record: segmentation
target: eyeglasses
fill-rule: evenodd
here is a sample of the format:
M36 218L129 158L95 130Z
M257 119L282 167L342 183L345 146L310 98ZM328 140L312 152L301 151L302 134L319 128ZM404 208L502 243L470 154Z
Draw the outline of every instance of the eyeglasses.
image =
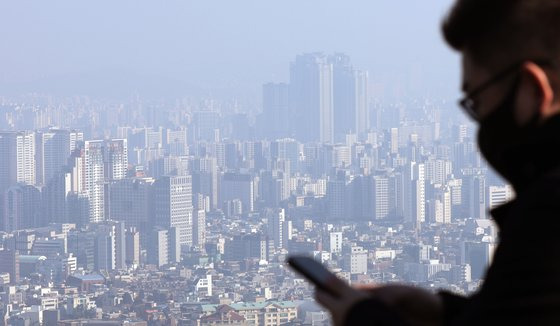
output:
M555 67L554 63L548 60L523 60L512 65L503 70L470 92L463 98L459 100L459 104L462 108L470 117L476 121L480 121L481 117L477 109L477 104L475 98L495 83L500 81L514 72L519 69L522 64L528 61L531 61L539 65Z

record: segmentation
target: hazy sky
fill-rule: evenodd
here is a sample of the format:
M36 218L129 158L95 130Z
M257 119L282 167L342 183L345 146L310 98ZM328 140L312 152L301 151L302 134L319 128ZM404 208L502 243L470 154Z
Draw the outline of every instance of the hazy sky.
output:
M262 84L269 81L287 81L289 62L299 53L320 51L328 53L338 51L350 55L355 66L369 70L372 81L389 89L402 85L413 88L419 94L454 96L458 87L458 57L443 44L439 27L442 19L452 0L209 0L132 0L90 1L60 0L38 1L18 0L0 2L0 85L6 91L46 91L83 94L126 93L135 90L157 94L187 95L191 92L216 95L258 95Z

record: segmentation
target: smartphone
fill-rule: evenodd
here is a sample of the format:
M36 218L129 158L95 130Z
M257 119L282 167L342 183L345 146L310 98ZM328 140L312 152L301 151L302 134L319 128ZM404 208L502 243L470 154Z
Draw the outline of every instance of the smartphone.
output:
M311 258L306 256L292 256L287 259L287 263L295 270L306 278L319 288L327 292L336 297L339 297L338 293L329 287L329 280L337 277L326 268L322 264ZM383 326L410 326L396 311L385 303L372 297L368 299L368 309L375 312L369 317L374 319L368 320L368 324Z
M325 267L320 263L314 259L307 256L292 256L287 259L287 264L300 274L310 281L317 287L321 289L330 293L331 295L338 296L338 294L334 290L329 287L329 280L338 277L331 272Z

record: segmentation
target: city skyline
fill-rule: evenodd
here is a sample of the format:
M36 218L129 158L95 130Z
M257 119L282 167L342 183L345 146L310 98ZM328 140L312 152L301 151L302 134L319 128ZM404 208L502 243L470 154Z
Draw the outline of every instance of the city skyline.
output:
M476 125L456 106L460 82L458 57L442 45L439 27L451 0L422 3L318 0L271 3L248 0L222 3L172 0L162 4L129 0L105 5L59 0L48 4L0 3L0 35L7 50L0 54L0 326L25 324L74 325L100 321L109 325L157 326L162 325L331 325L330 314L314 302L314 287L285 264L290 255L304 255L316 259L349 285L404 283L434 292L442 289L467 296L480 288L500 237L489 211L515 198L515 190L493 171L478 150Z
M404 282L429 289L443 289L465 294L476 291L493 256L498 232L487 211L514 198L514 190L489 170L476 145L474 126L463 116L449 111L450 102L426 99L380 101L369 87L369 74L344 53L297 53L290 62L288 83L262 82L262 111L244 113L215 99L153 102L137 96L119 102L84 97L0 96L0 199L0 296L24 292L21 282L47 282L77 289L75 294L42 294L43 305L6 298L19 308L4 308L5 320L46 320L101 319L114 322L144 322L152 312L167 323L176 322L182 325L207 324L232 318L261 325L280 325L290 322L309 325L329 323L325 312L313 308L312 289L284 265L286 256L296 254L312 256L351 284ZM129 313L126 303L110 308L100 300L116 289L126 298L166 305L169 299L142 299L138 287L155 297L163 289L174 296L184 313L137 307L143 317ZM125 276L135 281L134 286L108 283ZM182 284L150 281L158 273ZM273 322L264 322L267 309L278 309ZM125 315L119 321L107 314L114 308Z

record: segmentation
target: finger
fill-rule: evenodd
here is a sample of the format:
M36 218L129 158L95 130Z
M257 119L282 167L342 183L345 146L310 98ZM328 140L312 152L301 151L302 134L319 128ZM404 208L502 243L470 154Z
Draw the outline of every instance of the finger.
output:
M318 302L325 307L330 310L333 310L340 305L340 304L339 300L335 297L334 297L328 292L318 289L317 289L315 293L315 298L317 302Z
M332 277L327 281L328 287L335 294L341 297L348 296L353 294L355 290L348 284L344 281L340 279L337 277Z
M355 289L365 291L375 291L375 290L380 288L382 285L377 283L370 283L366 284L359 284L354 286Z

